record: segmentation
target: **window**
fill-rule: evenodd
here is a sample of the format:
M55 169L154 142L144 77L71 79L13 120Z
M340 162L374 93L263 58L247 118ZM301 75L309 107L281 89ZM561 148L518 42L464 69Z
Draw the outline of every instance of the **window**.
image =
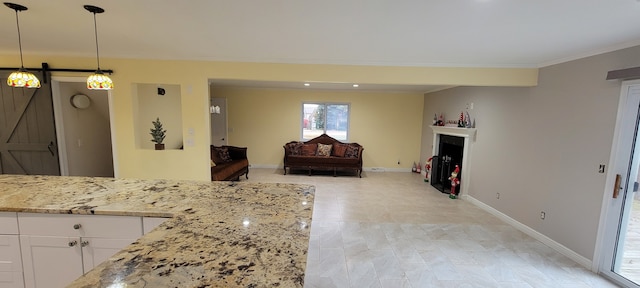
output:
M348 141L349 119L349 112L350 108L349 104L312 103L303 103L302 124L302 140L305 141L316 137L324 133L338 140L344 141Z

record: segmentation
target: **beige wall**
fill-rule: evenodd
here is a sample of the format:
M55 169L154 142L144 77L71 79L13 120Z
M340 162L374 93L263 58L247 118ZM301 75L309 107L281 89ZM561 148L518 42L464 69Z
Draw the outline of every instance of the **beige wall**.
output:
M143 149L155 149L155 142L151 141L150 129L154 127L152 122L159 118L163 126L163 130L166 130L164 142L166 149L180 149L183 145L182 119L181 102L181 93L179 85L142 84L134 84L133 96L134 106L134 110L137 115L134 119L137 119L136 128L136 147ZM158 93L158 88L165 88L165 95L159 95Z
M355 82L363 84L413 84L458 85L519 86L531 86L537 84L537 69L485 68L393 67L330 65L250 63L117 59L107 59L101 59L102 69L112 69L116 72L111 77L115 84L115 89L110 92L113 119L115 162L116 177L139 178L148 179L152 178L210 180L209 157L209 79L224 79L274 81L284 81ZM193 146L180 150L155 151L136 147L133 95L132 86L137 83L166 83L180 85L183 139L193 139ZM81 58L25 55L25 67L40 67L42 62L46 62L53 68L80 68L84 69L95 67L95 58ZM12 54L0 56L0 62L5 66L19 66L19 56ZM388 159L364 159L373 165L387 165ZM372 155L377 152L375 144L370 144L365 153ZM274 141L280 147L282 141L297 137L292 134ZM80 76L74 73L54 72L53 76ZM354 134L351 139L359 142L359 137L375 137ZM363 130L371 133L377 133L374 125ZM234 125L242 129L245 119ZM276 156L263 156L272 160L276 162ZM189 131L193 131L193 135L185 135ZM242 138L234 140L241 144ZM418 158L417 151L413 157Z
M254 166L282 167L283 145L288 142L301 140L301 128L302 103L306 101L313 102L334 102L351 104L349 142L356 142L364 146L363 158L364 168L379 167L409 170L413 162L418 160L422 122L423 95L419 93L345 92L326 90L235 88L213 86L212 97L227 98L229 127L228 141L229 145L249 147L248 151L250 163ZM400 159L401 165L397 164Z
M611 149L621 82L605 80L607 71L632 67L640 65L640 46L613 52L540 69L539 86L530 88L503 88L461 87L425 95L424 109L425 113L424 122L430 124L434 113L444 112L453 117L466 107L466 103L474 102L474 110L470 111L471 116L477 118L477 139L473 152L469 193L473 197L554 240L588 259L593 259L606 175L597 173L599 164L608 164ZM426 124L423 131L422 159L431 154L432 132ZM540 211L546 211L546 220L540 220ZM496 199L496 193L500 193L500 199Z

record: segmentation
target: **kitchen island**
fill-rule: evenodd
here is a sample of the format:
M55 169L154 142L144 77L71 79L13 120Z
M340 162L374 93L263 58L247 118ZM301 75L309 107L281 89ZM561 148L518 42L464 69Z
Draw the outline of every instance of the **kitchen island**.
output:
M303 287L315 187L309 185L157 180L144 180L80 177L0 175L0 211L61 214L87 214L155 217L170 217L165 222L72 283L70 287Z

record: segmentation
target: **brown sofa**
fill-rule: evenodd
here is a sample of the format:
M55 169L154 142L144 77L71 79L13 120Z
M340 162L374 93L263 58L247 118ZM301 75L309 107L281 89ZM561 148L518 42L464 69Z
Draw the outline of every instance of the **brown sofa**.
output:
M354 170L359 177L361 177L362 171L362 157L363 147L357 143L343 143L325 134L323 134L315 138L305 142L293 141L284 145L284 174L287 175L287 168L292 169L308 169L310 176L313 169L322 170L332 170L335 177L338 170ZM324 146L329 144L330 147Z
M247 157L247 147L222 146L220 147L210 145L211 165L211 181L239 181L239 177L244 174L248 180L249 164Z

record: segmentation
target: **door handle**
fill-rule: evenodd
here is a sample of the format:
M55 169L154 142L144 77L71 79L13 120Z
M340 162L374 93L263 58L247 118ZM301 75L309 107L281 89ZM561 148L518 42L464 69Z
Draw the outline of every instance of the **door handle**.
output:
M613 197L614 199L618 197L619 193L620 190L622 189L621 184L621 176L620 174L616 174L616 176L613 193Z
M53 141L51 141L48 145L47 147L52 156L55 156L53 149L54 145Z

